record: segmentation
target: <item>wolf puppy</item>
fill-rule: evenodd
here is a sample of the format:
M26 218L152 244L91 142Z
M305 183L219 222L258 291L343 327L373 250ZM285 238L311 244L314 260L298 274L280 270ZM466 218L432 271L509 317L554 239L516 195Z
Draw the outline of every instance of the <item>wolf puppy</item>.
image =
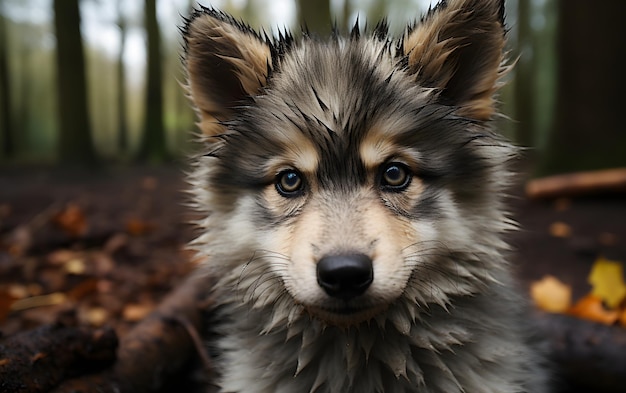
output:
M497 116L494 96L506 67L503 56L505 37L502 0L450 0L437 6L397 40L390 39L384 22L369 33L361 33L356 25L348 38L336 34L326 41L306 35L297 41L288 33L272 40L218 10L204 8L193 13L183 28L189 93L196 108L206 150L198 159L191 182L197 208L206 214L195 247L209 258L204 272L217 282L213 290L217 304L211 342L221 392L344 392L537 393L546 392L539 359L528 342L523 313L524 304L515 292L501 235L513 226L502 209L502 192L509 178L506 165L515 150L493 133L491 121Z

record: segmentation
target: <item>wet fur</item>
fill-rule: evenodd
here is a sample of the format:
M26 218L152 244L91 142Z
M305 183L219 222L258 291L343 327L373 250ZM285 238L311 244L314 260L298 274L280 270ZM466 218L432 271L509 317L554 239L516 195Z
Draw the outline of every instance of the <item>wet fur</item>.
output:
M203 232L192 245L209 260L200 272L216 279L212 349L216 356L219 383L222 392L449 392L546 392L546 377L524 321L525 302L517 294L507 261L508 248L500 236L514 227L503 209L502 196L509 181L508 163L516 150L492 131L492 120L497 114L494 95L507 68L504 56L503 3L495 0L450 0L433 9L396 41L389 37L384 22L367 34L355 28L349 37L334 36L326 40L307 36L297 41L287 33L270 39L217 10L204 8L193 13L183 29L189 94L197 111L205 152L197 157L191 183L196 208L206 216L198 223ZM370 254L374 264L374 281L365 294L345 302L330 297L316 284L315 265L325 255L351 252ZM406 164L413 178L401 193L381 187L381 168L390 161ZM297 169L305 181L303 194L288 199L278 193L275 182L284 169Z

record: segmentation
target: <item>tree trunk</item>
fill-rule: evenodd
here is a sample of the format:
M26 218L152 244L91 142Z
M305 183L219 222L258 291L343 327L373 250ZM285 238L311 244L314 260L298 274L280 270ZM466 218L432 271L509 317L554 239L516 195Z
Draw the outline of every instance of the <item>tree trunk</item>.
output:
M160 41L160 33L156 13L156 0L145 0L145 26L147 34L148 47L147 56L147 74L146 103L144 125L141 145L138 158L143 161L158 162L164 161L168 159L167 145L163 120L163 98L162 75L162 67Z
M54 18L57 40L57 93L59 120L58 158L60 162L71 165L84 164L90 164L95 162L95 154L92 139L87 100L87 84L85 74L85 65L80 25L79 0L54 0Z
M299 21L303 27L306 26L311 33L316 33L323 36L329 34L331 26L330 5L330 0L318 0L314 1L310 0L299 0L297 1L299 16Z
M626 34L626 25L622 22L626 16L626 2L622 0L606 0L599 3L586 0L559 0L558 8L557 48L558 52L557 79L557 98L554 128L540 168L541 174L548 174L626 166L626 135L622 118L624 97L626 86L626 40L622 39Z
M15 98L16 112L15 120L13 124L14 131L16 154L19 155L23 152L28 152L30 148L30 137L33 121L32 107L31 103L33 94L33 81L31 76L33 71L33 48L29 45L22 43L18 50L19 61L17 77L20 81L16 81L18 96ZM55 86L52 82L50 85Z
M127 104L126 89L126 75L125 70L124 55L126 40L126 21L122 11L122 1L118 0L117 4L118 20L117 24L120 32L120 43L119 56L117 66L117 96L118 132L118 144L119 154L125 155L128 149L128 128L126 108Z
M2 150L2 155L6 158L12 158L15 154L15 145L13 135L13 114L11 105L12 101L11 96L11 89L8 62L8 41L6 31L6 21L4 15L0 12L0 118L2 122L0 125L0 134ZM0 8L4 2L0 0Z

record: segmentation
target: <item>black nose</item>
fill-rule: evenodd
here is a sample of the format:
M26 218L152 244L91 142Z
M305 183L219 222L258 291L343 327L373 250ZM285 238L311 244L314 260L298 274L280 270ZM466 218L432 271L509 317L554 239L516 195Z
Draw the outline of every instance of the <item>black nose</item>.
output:
M344 300L348 300L364 293L373 281L373 269L372 260L367 255L361 254L349 254L347 255L332 255L323 257L317 264L317 282L325 291L330 296Z

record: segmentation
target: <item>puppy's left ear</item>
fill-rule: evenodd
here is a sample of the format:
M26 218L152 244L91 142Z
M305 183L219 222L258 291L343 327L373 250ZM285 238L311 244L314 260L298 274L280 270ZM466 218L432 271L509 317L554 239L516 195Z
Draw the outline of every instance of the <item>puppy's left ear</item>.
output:
M504 14L504 0L444 0L427 14L418 25L408 31L403 38L403 50L408 62L409 72L415 75L416 82L423 86L440 89L440 100L447 105L457 106L459 115L482 121L492 118L496 111L494 95L499 86L498 80L506 70L503 51L505 43Z
M229 15L214 9L204 8L200 11L194 12L183 28L185 47L184 61L187 73L188 92L200 116L200 129L206 136L216 135L224 132L223 122L232 118L236 107L241 104L249 97L258 94L265 85L271 70L272 57L270 43L249 27L238 21Z

